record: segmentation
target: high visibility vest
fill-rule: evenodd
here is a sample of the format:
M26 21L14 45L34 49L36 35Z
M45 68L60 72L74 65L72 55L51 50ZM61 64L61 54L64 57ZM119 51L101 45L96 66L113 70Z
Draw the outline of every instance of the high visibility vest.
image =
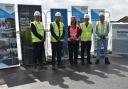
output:
M101 33L102 31L102 26L100 21L98 21L96 26L98 29L98 33ZM104 33L108 32L107 31L108 23L107 21L104 21ZM98 37L97 35L97 39L100 39L99 35ZM108 36L104 37L107 38L108 38Z
M33 23L36 28L37 33L44 37L44 27L42 23L42 22L33 21L32 23L31 21L31 25ZM41 40L37 37L31 32L32 42L40 42L44 39Z
M79 38L76 37L76 36L78 33L78 27L77 25L75 29L73 29L70 25L69 33L71 37L68 38L68 41L70 41L74 40L79 41ZM72 39L72 36L74 36L77 38L73 39Z
M89 23L87 27L86 27L85 23L81 23L80 26L82 31L81 34L81 41L91 41L92 34L92 30L93 28L91 23Z
M51 23L53 28L54 34L55 32L56 36L61 37L63 33L63 29L64 31L63 27L64 29L64 25L61 21L60 24L60 28L58 28L58 26L56 22L55 21ZM55 38L51 35L51 42L58 42ZM62 42L65 40L63 39L59 40ZM60 33L59 34L59 32L60 32Z

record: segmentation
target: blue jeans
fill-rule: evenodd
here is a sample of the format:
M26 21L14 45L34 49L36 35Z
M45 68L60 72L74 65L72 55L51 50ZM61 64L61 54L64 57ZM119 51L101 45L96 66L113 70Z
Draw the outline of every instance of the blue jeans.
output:
M99 60L100 56L100 53L102 45L103 43L104 51L103 49L104 55L105 56L103 57L108 58L108 53L107 49L108 45L108 39L98 39L97 42L97 55L96 60Z

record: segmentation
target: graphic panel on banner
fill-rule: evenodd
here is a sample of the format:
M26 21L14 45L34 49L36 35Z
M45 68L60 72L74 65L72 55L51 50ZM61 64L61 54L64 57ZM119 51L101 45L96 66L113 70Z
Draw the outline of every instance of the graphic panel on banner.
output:
M14 5L6 4L0 4L0 69L5 68L13 67L19 65L18 56L17 48L16 35L15 20L15 14Z
M88 6L72 6L72 15L75 16L76 16L77 20L80 21L81 21L84 16L85 12L87 15L88 11Z
M99 19L99 14L100 12L104 12L104 9L91 9L91 20L94 21L98 21Z
M41 13L41 6L39 5L18 5L18 9L19 21L20 34L21 40L22 56L22 61L24 65L28 65L32 64L32 44L31 37L31 33L30 24L32 20L33 22L33 15L35 11L40 11Z

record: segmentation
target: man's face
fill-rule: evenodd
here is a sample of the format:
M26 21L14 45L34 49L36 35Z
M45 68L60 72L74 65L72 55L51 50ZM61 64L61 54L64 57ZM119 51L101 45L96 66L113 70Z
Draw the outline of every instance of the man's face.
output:
M41 19L41 17L39 16L34 16L34 17L36 21L40 21Z
M100 16L100 20L102 23L105 19L105 18L104 15Z
M58 23L59 22L61 21L61 16L56 16L55 19Z
M89 18L84 18L84 21L87 22L89 21Z

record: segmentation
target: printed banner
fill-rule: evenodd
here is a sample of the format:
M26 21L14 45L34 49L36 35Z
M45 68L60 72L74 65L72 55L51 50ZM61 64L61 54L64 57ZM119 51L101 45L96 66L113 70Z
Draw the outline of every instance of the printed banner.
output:
M8 4L0 4L0 69L5 68L13 67L19 65L18 56L17 48L16 35L15 19L15 12L14 5Z

